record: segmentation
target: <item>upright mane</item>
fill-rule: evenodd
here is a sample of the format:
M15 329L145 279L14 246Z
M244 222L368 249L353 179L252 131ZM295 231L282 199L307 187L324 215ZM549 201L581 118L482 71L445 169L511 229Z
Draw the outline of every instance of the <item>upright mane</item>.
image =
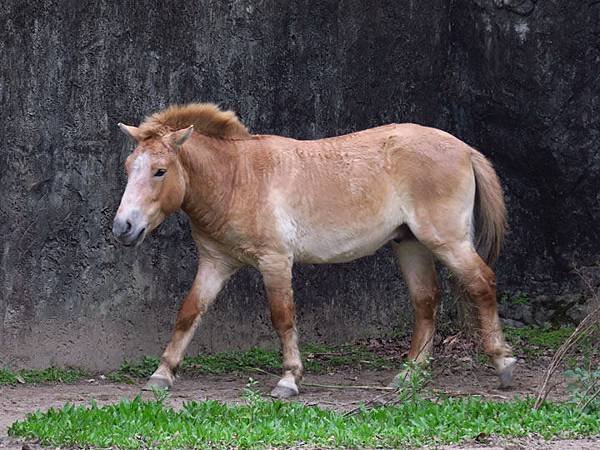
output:
M140 135L142 139L158 137L170 132L185 128L193 125L195 131L208 136L220 138L243 138L251 136L248 130L239 120L234 112L229 110L223 111L217 105L210 103L192 103L184 105L174 105L146 117L139 127Z

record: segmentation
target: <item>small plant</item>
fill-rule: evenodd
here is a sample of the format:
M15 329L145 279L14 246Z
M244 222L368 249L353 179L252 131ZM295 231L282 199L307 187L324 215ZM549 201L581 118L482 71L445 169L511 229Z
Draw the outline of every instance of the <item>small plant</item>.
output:
M257 381L250 377L247 382L242 395L247 403L248 408L240 415L248 417L247 418L248 423L251 427L256 421L256 417L260 414L261 409L264 409L265 404L267 403L262 397L260 393L257 388Z
M166 399L168 399L170 395L168 389L155 386L151 386L151 390L156 402L162 405Z
M515 305L525 305L530 303L530 300L527 293L519 293L518 295L512 298L512 304Z
M126 361L122 363L119 369L106 375L107 379L114 382L133 383L137 379L150 377L158 367L159 363L159 359L155 357L148 357L146 356L139 362Z
M568 388L571 394L571 399L580 408L593 412L600 412L600 367L593 370L588 370L581 367L576 367L565 371L565 375L569 380Z
M600 357L598 343L600 340L600 323L598 323L591 328L589 335L582 338L577 345L578 349L579 357L573 357L565 358L568 369L565 371L565 375L569 381L568 386L571 396L571 401L577 404L578 408L586 409L590 411L600 412Z
M572 374L576 380L575 387L579 397L582 391L584 398L580 398L578 404L584 409L590 406L595 406L595 402L600 394L600 389L596 386L598 382L596 378L597 365L592 365L597 347L598 337L600 330L600 290L593 289L589 280L580 274L584 282L588 285L594 306L589 313L579 324L572 333L559 348L553 357L547 369L541 386L538 393L534 407L539 410L551 389L557 384L550 384L551 377L565 361L574 350L583 349L584 356L589 360L588 370L582 369L578 371L577 368L572 369ZM587 380L587 386L583 387L583 392L579 387L582 380ZM597 343L591 346L587 341ZM584 375L586 371L590 375Z
M257 387L258 385L258 381L250 377L249 377L244 389L243 393L243 397L249 405L255 404L263 400L262 396Z
M431 358L426 361L419 363L413 360L404 361L400 372L395 378L393 383L397 391L400 401L416 400L421 398L421 394L424 389L432 380L431 365Z

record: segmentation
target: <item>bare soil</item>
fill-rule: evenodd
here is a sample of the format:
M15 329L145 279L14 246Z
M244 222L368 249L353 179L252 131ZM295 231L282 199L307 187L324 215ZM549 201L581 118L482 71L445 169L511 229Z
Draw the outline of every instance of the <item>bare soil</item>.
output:
M535 396L551 358L551 353L520 358L515 373L515 385L509 390L501 390L494 369L476 353L476 346L470 339L436 339L436 358L433 364L433 376L429 389L435 394L441 392L451 396L468 396L475 395L498 401L510 400L516 396L522 397ZM393 401L398 397L388 391L373 389L358 389L352 386L382 387L389 385L397 371L391 367L398 367L408 348L408 341L404 339L368 339L360 344L389 361L390 368L379 370L364 370L359 367L338 368L331 373L321 375L306 374L299 396L295 400L311 405L343 411L350 411L362 404L375 405ZM72 384L51 384L6 386L0 387L0 448L39 448L36 444L22 442L7 437L7 429L14 421L24 419L28 412L62 406L66 403L87 404L93 399L100 405L115 402L123 398L131 399L141 393L144 398L152 399L154 394L141 391L144 379L133 385L108 382L99 377ZM243 394L250 377L258 382L254 387L266 396L278 380L275 374L259 373L249 374L183 376L178 379L166 401L169 406L180 408L184 402L191 400L201 401L209 399L232 403L243 401ZM600 441L596 439L563 440L550 442L533 439L501 439L493 437L466 445L438 447L449 450L474 448L503 449L600 449ZM558 373L553 379L557 384L548 397L553 400L567 399L566 382ZM319 354L310 356L318 359Z

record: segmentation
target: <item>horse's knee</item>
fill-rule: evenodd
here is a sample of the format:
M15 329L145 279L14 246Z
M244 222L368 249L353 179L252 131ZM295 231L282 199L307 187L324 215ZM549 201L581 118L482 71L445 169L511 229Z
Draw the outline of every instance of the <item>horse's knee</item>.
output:
M417 319L423 319L434 320L440 299L440 290L436 285L428 288L424 288L411 292L411 298Z

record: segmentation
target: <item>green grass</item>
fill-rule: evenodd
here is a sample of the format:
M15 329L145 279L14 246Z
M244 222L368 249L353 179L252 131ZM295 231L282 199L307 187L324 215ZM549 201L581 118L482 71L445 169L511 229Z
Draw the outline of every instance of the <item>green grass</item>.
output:
M157 401L142 401L139 397L131 401L125 400L109 406L66 406L28 415L24 421L15 422L8 431L11 436L38 440L42 445L135 448L221 448L225 447L256 448L291 446L296 445L326 447L399 447L410 445L456 443L486 436L518 437L536 435L544 438L593 436L600 434L600 416L578 411L573 405L547 403L538 412L531 409L532 402L528 400L517 400L502 403L486 401L476 397L459 399L421 400L361 411L355 415L347 416L335 411L306 406L300 403L273 402L255 398L242 405L227 405L214 401L188 402L179 410L174 410Z
M507 341L517 350L525 352L527 354L534 356L549 352L553 354L562 344L573 332L575 328L569 327L563 327L556 329L546 329L538 327L529 326L521 328L505 328L505 333Z
M256 369L277 373L281 370L281 358L279 352L255 348L248 351L236 351L185 357L179 372L190 376L208 374L241 373L247 374ZM399 367L400 361L387 359L370 351L363 345L347 345L334 347L306 344L302 349L303 362L308 373L320 374L330 372L340 368L351 367L358 369L379 369ZM534 327L506 328L505 333L508 341L518 351L533 356L555 351L572 332L573 328L545 329ZM23 383L66 382L74 382L92 375L80 369L66 369L52 368L41 370L26 370L12 371L0 368L0 385ZM146 357L136 362L126 361L116 370L106 375L109 380L115 382L130 382L149 377L158 366L159 359L155 357Z
M11 371L11 370L0 368L0 385L32 384L52 382L71 383L91 375L82 369L64 368L58 368L52 367L47 369L38 369Z
M201 355L185 358L179 372L190 375L236 373L250 373L257 368L263 370L278 373L281 369L281 357L278 351L273 351L256 348L248 351L235 351ZM301 350L307 373L325 373L336 368L352 366L356 368L377 369L392 367L394 364L360 346L350 345L335 347L308 344ZM51 367L47 369L37 369L13 371L5 368L0 368L0 385L30 384L56 382L71 383L93 375L81 369L67 368L63 369ZM145 357L136 362L124 361L118 370L108 373L107 378L114 382L131 382L148 377L157 369L160 359L156 357Z
M180 373L191 375L237 373L250 373L256 369L277 373L281 370L281 357L279 352L255 348L248 351L238 351L201 355L185 358L180 368ZM362 347L350 345L335 348L318 345L305 345L302 350L302 355L307 373L324 373L342 367L351 367L367 369L378 369L395 366L394 364ZM146 357L138 362L124 362L118 370L108 374L107 379L116 382L131 382L137 379L149 377L158 367L159 359L154 357Z

